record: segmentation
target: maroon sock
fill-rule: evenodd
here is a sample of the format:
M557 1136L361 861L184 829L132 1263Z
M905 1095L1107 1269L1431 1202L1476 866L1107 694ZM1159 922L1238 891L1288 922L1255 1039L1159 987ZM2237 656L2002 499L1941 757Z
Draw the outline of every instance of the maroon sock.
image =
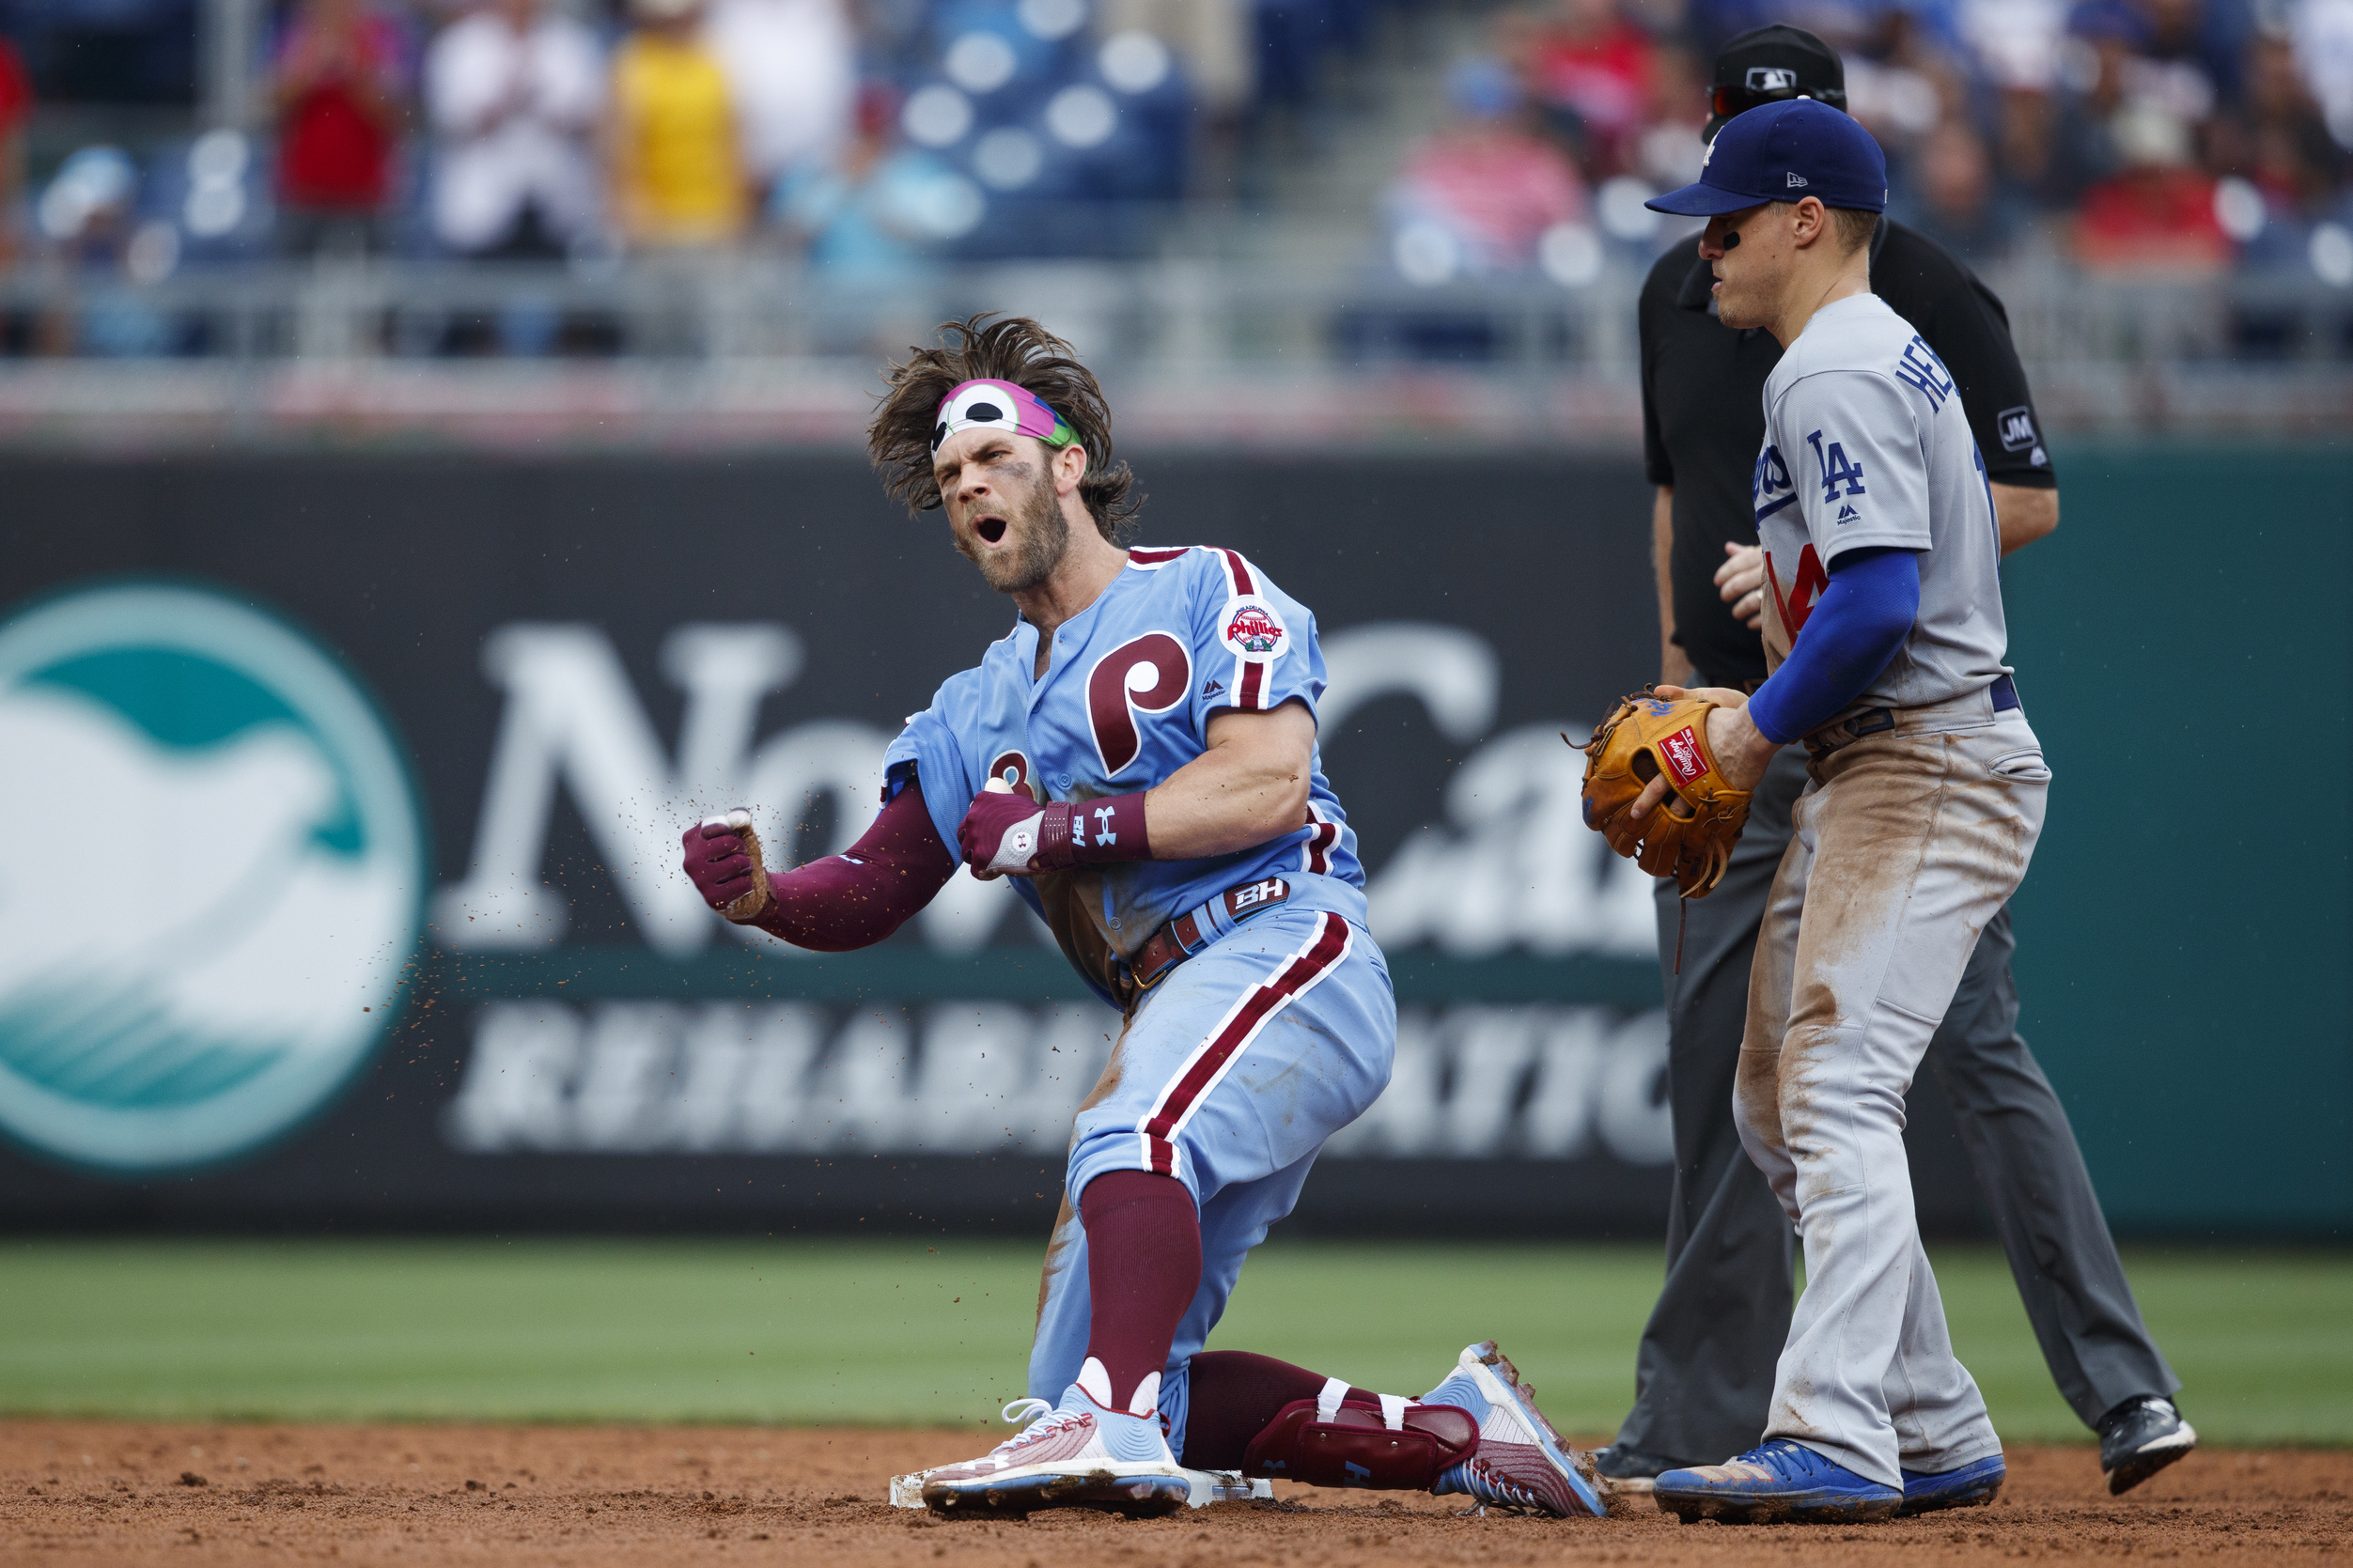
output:
M1202 1268L1198 1213L1190 1192L1176 1178L1148 1172L1127 1170L1107 1172L1087 1183L1079 1204L1086 1234L1092 1317L1087 1354L1101 1362L1110 1375L1113 1407L1125 1410L1142 1379L1164 1369L1176 1329L1198 1290Z
M1239 1470L1248 1446L1289 1404L1317 1398L1328 1382L1326 1375L1253 1352L1204 1352L1196 1354L1189 1362L1187 1428L1181 1464L1192 1468ZM1379 1407L1378 1393L1350 1387L1342 1403Z

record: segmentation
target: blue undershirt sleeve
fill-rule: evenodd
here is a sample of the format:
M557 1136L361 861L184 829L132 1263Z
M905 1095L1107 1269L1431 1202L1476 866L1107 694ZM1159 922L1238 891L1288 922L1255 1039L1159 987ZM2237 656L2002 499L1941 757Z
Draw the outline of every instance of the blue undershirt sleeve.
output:
M1791 653L1755 692L1748 706L1749 716L1767 738L1784 745L1829 722L1870 686L1902 645L1916 618L1921 595L1917 551L1887 546L1845 551L1830 565L1828 584L1808 617Z

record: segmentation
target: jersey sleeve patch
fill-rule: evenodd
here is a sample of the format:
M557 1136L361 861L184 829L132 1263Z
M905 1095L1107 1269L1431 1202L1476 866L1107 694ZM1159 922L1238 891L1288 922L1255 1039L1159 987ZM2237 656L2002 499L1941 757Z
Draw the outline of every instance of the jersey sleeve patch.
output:
M1252 592L1230 597L1220 614L1221 640L1227 651L1239 660L1268 664L1282 657L1287 646L1289 634L1277 609L1262 596Z

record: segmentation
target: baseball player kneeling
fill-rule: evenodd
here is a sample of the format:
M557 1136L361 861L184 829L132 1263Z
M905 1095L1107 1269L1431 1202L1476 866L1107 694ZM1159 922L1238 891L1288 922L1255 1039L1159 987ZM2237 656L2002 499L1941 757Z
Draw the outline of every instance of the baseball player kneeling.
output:
M1330 1484L1426 1489L1561 1515L1601 1512L1587 1457L1566 1450L1492 1343L1470 1347L1421 1400L1374 1394L1263 1356L1203 1350L1250 1250L1292 1208L1319 1147L1379 1094L1391 1074L1396 1015L1385 961L1370 937L1354 835L1318 765L1316 709L1326 680L1313 616L1236 551L1204 547L1123 550L1114 536L1135 508L1128 468L1110 459L1109 411L1095 378L1034 320L976 318L945 329L953 340L892 367L868 442L889 490L915 510L944 508L953 543L1020 612L976 667L951 677L887 751L882 812L852 849L778 876L760 866L748 814L732 813L685 830L685 867L712 907L801 946L834 952L879 942L929 901L961 862L984 877L1007 877L1087 983L1127 1019L1107 1070L1077 1116L1024 1398L1005 1410L1022 1428L987 1456L926 1472L923 1500L939 1513L1020 1513L1061 1504L1161 1513L1188 1500L1191 1470L1232 1470Z
M1807 1281L1781 1359L1762 1445L1725 1463L1659 1475L1659 1504L1685 1518L1838 1520L1889 1516L1913 1493L1984 1501L2002 1477L2001 1447L1974 1381L1953 1355L1934 1278L1918 1238L1903 1141L1905 1094L1983 927L2020 882L2042 825L2049 774L2007 669L1996 519L1983 463L1951 378L1926 344L1869 288L1866 248L1887 183L1881 149L1853 118L1800 99L1751 110L1722 127L1697 182L1649 205L1709 220L1701 245L1723 326L1769 330L1785 349L1765 388L1766 432L1752 488L1767 577L1765 644L1771 674L1753 694L1660 688L1656 697L1691 703L1708 755L1689 748L1689 729L1663 735L1644 792L1603 828L1627 850L1675 784L1749 789L1780 746L1803 741L1812 761L1758 938L1735 1096L1740 1139L1800 1231ZM1681 798L1662 809L1692 817Z

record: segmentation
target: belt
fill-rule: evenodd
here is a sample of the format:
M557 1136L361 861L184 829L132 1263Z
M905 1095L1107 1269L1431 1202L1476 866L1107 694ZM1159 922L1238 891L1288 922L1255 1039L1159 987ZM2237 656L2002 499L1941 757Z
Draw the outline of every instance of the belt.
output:
M1249 919L1286 902L1291 889L1282 877L1269 877L1239 884L1168 922L1146 939L1128 964L1130 977L1138 992L1151 988L1172 970Z
M1806 736L1803 742L1810 753L1818 757L1863 737L1885 732L1897 727L1897 709L1876 706ZM1987 689L1992 712L1998 714L2022 707L2012 675L2001 675ZM1907 710L1917 714L1932 712L1952 705L1940 704L1925 708ZM1970 700L1955 699L1956 704Z

